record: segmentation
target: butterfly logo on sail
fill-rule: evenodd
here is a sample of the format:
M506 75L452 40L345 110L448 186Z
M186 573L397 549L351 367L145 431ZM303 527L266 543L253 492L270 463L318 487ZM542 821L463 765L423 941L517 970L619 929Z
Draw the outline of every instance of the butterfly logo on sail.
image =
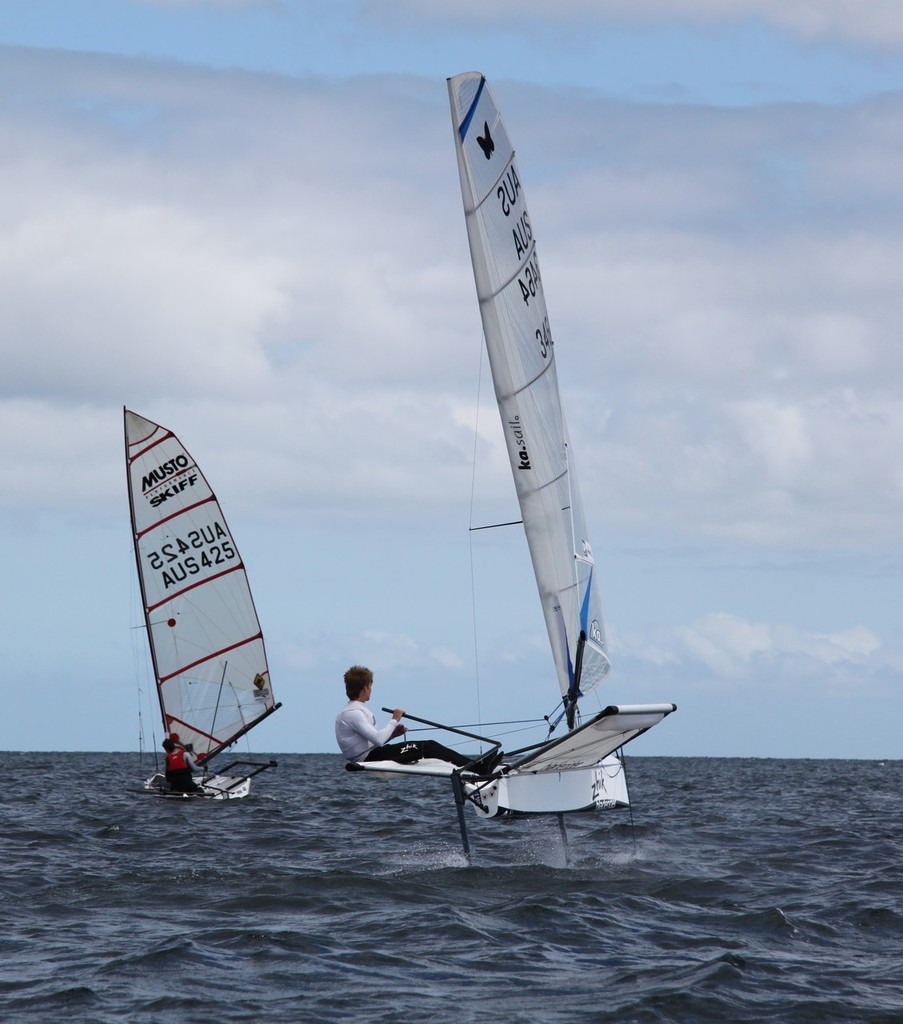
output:
M495 144L492 138L487 121L484 121L484 136L477 136L477 141L487 160L491 158L491 156L495 149Z

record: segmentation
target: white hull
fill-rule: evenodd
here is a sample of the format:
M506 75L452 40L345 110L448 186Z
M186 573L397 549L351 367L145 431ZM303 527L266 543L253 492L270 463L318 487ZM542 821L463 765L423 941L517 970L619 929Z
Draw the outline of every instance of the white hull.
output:
M478 814L486 818L507 813L530 814L563 813L598 810L629 805L629 796L623 764L617 756L611 755L593 767L571 771L536 774L526 773L510 773L483 787L467 786L468 794L479 793L480 803L472 801Z
M165 777L159 773L144 781L144 789L172 799L188 799L199 798L223 800L239 799L249 795L251 786L250 779L246 777L218 775L196 780L201 788L197 793L177 793L169 791L166 785Z

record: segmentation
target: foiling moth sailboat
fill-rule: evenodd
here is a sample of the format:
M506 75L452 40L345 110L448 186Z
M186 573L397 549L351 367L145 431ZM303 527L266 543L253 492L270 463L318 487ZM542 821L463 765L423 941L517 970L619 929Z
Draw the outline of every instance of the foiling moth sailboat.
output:
M165 736L177 734L180 744L192 746L197 765L202 771L197 795L218 799L246 797L250 790L250 779L276 762L234 761L215 771L209 766L213 759L282 705L274 701L262 634L243 563L213 491L192 457L172 431L124 408L125 448L132 534L146 626ZM158 773L144 783L147 790L171 796L164 773Z
M560 689L560 702L543 741L505 754L501 765L485 778L437 764L392 765L386 762L363 762L350 768L452 776L464 844L468 848L462 807L468 802L487 818L505 812L559 814L628 805L629 797L620 748L673 713L675 704L611 705L584 719L580 702L608 677L610 666L596 572L560 399L551 329L547 315L534 238L514 151L483 74L469 72L449 79L448 86L466 225L485 341L508 454ZM566 730L554 739L552 733L563 720Z
M448 87L465 218L485 342L507 449L561 693L560 714L569 730L563 736L506 756L510 769L498 779L498 807L527 812L562 812L629 803L626 779L617 750L674 712L675 704L609 706L583 722L580 701L601 685L611 670L597 577L560 397L553 344L534 237L514 150L484 75L472 71L449 79Z

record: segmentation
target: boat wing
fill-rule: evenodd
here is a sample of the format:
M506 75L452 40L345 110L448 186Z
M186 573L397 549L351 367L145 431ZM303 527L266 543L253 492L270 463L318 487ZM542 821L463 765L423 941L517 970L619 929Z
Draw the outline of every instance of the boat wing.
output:
M455 766L448 762L431 758L422 758L421 760L408 764L391 761L348 762L345 767L350 771L364 771L387 775L391 774L424 776L429 777L449 777L456 771Z
M509 762L511 771L533 774L572 771L591 767L602 759L656 725L677 708L673 703L662 704L609 706L588 722L576 728L564 736L533 750L520 760Z

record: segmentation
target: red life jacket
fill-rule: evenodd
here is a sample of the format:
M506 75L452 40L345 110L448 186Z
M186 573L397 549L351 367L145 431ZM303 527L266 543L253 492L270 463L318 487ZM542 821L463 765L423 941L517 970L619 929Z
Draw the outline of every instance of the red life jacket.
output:
M184 751L180 748L177 748L173 751L166 754L166 767L167 771L171 771L184 770L188 768L184 755Z

